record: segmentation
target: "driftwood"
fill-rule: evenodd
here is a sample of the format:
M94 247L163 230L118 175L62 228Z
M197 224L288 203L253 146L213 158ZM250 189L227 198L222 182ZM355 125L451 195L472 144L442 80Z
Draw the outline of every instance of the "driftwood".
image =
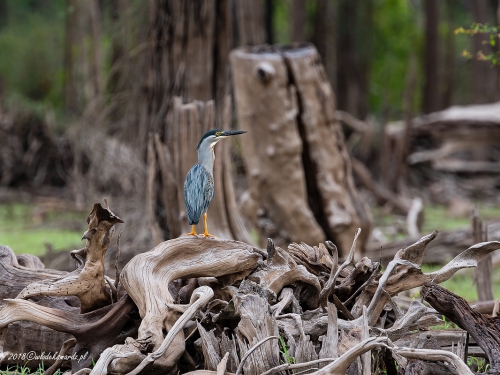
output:
M112 303L110 287L104 277L104 256L110 243L112 234L111 229L116 223L123 223L122 219L113 214L109 209L102 207L100 203L96 203L87 219L88 227L82 238L87 240L86 247L71 253L80 265L75 271L58 279L39 282L30 284L21 291L17 298L25 299L40 295L53 296L73 295L79 298L81 305L81 313L89 312Z
M471 228L458 229L453 231L441 232L437 238L428 244L424 257L423 263L440 264L444 264L459 254L464 248L474 244L473 234ZM367 246L367 250L365 254L368 258L373 259L380 260L384 265L394 258L395 254L401 249L405 248L411 245L415 240L407 239L381 245L377 244L372 246ZM488 238L500 238L500 220L492 220L487 223ZM492 262L495 263L495 256Z
M5 299L14 298L30 283L38 281L55 279L67 273L65 272L40 268L37 261L26 262L22 266L17 259L32 259L32 256L26 257L20 255L16 257L12 250L8 247L0 245L0 308L6 305ZM70 339L70 335L59 332L35 323L24 321L20 321L10 325L4 329L0 331L0 346L4 353L13 354L28 353L30 347L44 347L46 352L57 352L66 340ZM73 305L79 305L79 301L71 297L65 297L58 300L45 300L44 304L56 304L60 307L78 311L78 307L70 307ZM10 366L15 365L19 361L10 359L10 355L0 355L0 364ZM27 364L32 368L36 368L41 364L41 360L32 360ZM55 361L46 359L45 364L50 365ZM34 270L29 264L37 265ZM27 338L19 341L18 337Z
M189 372L193 374L268 374L291 370L314 372L318 374L372 373L381 365L380 358L387 360L390 352L407 374L429 371L469 374L458 356L441 350L450 348L451 342L463 342L463 331L449 335L427 333L424 339L414 332L441 323L435 311L416 301L410 303L406 311L401 311L392 298L400 292L432 282L424 291L428 301L442 314L441 307L431 297L436 285L452 276L458 269L475 266L485 256L500 247L500 242L479 243L464 251L440 270L425 275L419 269L426 247L437 235L437 231L399 251L382 274L379 264L366 258L353 262L358 230L347 259L339 265L336 247L329 242L315 246L291 244L286 250L278 247L269 239L265 252L239 241L185 236L164 242L149 251L135 255L123 269L115 292L115 282L97 275L88 283L81 283L91 266L99 263L100 256L107 248L113 225L120 220L110 211L96 204L90 216L87 247L72 254L80 263L76 272L64 274L42 269L36 259L26 260L34 269L18 266L9 248L2 248L8 271L26 275L20 286L12 286L18 298L5 298L0 313L0 334L22 320L67 333L75 338L57 341L58 347L79 358L67 363L59 361L49 370L54 372L57 366L71 366L71 373L122 374ZM492 361L491 336L475 336L469 333ZM8 356L4 335L0 339L0 359ZM85 289L100 291L103 284L107 293L96 292L92 297L80 292ZM80 283L78 290L70 289L64 280ZM452 317L456 301L445 307ZM485 320L489 331L495 329L493 320ZM465 317L461 328L473 330ZM194 372L197 361L205 365ZM110 300L113 294L121 299L117 302ZM32 274L35 282L26 286Z

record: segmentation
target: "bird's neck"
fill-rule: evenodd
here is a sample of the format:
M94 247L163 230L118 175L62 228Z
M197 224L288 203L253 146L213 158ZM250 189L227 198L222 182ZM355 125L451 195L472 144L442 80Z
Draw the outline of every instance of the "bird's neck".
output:
M209 171L212 175L213 173L213 168L215 157L213 147L207 147L203 148L198 149L198 163L205 167L207 171Z

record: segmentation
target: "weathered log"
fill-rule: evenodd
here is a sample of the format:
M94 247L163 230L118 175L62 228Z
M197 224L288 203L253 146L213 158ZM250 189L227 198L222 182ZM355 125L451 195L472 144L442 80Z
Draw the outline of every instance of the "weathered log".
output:
M70 339L69 339L64 342L62 347L58 353L58 357L59 357L52 366L50 366L46 371L45 369L44 375L53 375L59 368L63 362L63 358L67 353L68 351L74 347L76 343L76 339L72 338Z
M54 353L58 351L66 340L70 339L70 335L59 332L38 324L26 321L18 321L0 330L0 364L7 366L15 366L19 361L13 359L6 353L15 354L14 358L23 353L27 353L32 350L39 355L42 351ZM33 282L38 281L55 279L67 273L65 272L41 268L39 261L34 260L30 257L21 257L21 259L32 259L24 265L19 264L18 258L9 247L0 245L0 308L6 305L5 299L14 298L28 285ZM79 301L65 297L58 301L45 301L49 303L53 303L68 309L78 310ZM34 369L38 367L42 361L38 360L25 361L27 367ZM43 362L47 365L52 365L54 361L50 359ZM71 307L76 302L77 308Z
M17 258L13 251L7 246L0 245L0 299L12 298L19 294L27 285L36 281L49 280L57 278L67 274L66 272L41 268L35 268L23 266L19 263Z
M249 173L249 192L246 204L254 222L258 223L259 215L279 224L285 236L295 242L317 243L323 241L325 236L334 240L344 255L350 246L355 229L362 226L364 235L359 244L361 249L369 233L371 218L354 186L349 158L340 126L335 114L335 105L332 90L326 78L316 50L312 45L295 45L287 47L265 46L238 49L232 52L230 57L234 76L235 94L239 122L242 128L250 131L242 149Z
M321 291L319 296L322 307L325 307L328 299L331 294L335 288L337 278L346 267L352 265L354 260L354 255L358 238L361 232L361 228L358 228L355 233L351 248L347 258L341 265L337 267L338 260L334 260L334 266L331 270L330 277L325 285Z
M303 265L311 273L317 276L322 272L329 273L333 265L333 261L331 253L337 253L337 247L330 241L326 241L325 244L321 243L317 246L310 246L302 242L301 244L293 243L290 244L287 249L287 253L299 264Z
M417 375L424 374L452 374L454 373L460 375L473 375L473 373L462 360L462 359L452 353L446 351L433 349L396 348L392 351L401 356L419 360L417 363L422 362L421 360L436 361L451 363L453 367L435 366L428 368L416 367L409 372L405 372L405 374L413 374Z
M274 318L271 313L267 299L266 291L256 284L250 281L244 280L234 298L235 310L241 319L237 328L237 336L241 357L250 351L250 347L271 336L278 336L278 327ZM270 368L279 365L279 346L274 342L267 342L254 351L252 355L243 367L244 373L250 375L255 375L260 374Z
M387 343L387 338L380 337L376 338L372 337L368 339L361 342L350 349L341 356L337 360L318 371L312 374L319 375L344 375L346 371L353 361L357 359L358 356L370 350L374 349L383 345Z
M249 245L235 241L208 238L204 239L187 236L164 242L149 251L135 256L122 270L121 281L124 288L137 305L142 320L137 339L129 339L125 346L117 346L107 350L106 355L99 360L106 364L109 371L128 372L134 369L145 357L138 348L147 353L158 350L164 340L164 331L169 332L181 314L187 309L187 305L176 305L170 291L164 286L176 279L211 276L216 277L240 273L245 270L254 269L261 260L260 251L256 251ZM166 352L153 363L152 370L160 372L171 371L178 366L178 361L185 349L184 334L181 330L175 337ZM104 366L100 365L100 371L105 371Z
M248 280L253 280L257 282L265 289L272 291L276 295L286 286L300 282L307 286L309 290L304 290L304 301L307 306L311 308L316 308L318 304L319 293L321 288L318 278L312 274L302 265L298 265L294 260L287 252L277 247L270 252L265 266L250 275Z
M498 323L498 318L490 318L472 309L464 299L439 286L432 283L426 283L422 289L422 294L425 300L440 313L444 315L460 327L468 332L471 336L484 351L487 355L491 368L488 373L495 374L500 373L500 326Z
M322 345L321 349L319 353L319 358L338 358L338 331L337 310L333 304L328 303L327 307L328 313L328 324L327 335L323 336Z
M77 356L72 362L72 369L75 371L85 367L89 367L93 360L97 359L103 350L112 345L124 342L126 338L136 333L139 321L136 306L127 295L117 303L93 311L85 314L80 314L56 308L41 306L29 301L18 299L7 299L7 305L0 312L0 329L4 328L13 322L23 320L37 323L60 332L65 332L75 337L77 341L74 352ZM42 347L41 351L47 350Z

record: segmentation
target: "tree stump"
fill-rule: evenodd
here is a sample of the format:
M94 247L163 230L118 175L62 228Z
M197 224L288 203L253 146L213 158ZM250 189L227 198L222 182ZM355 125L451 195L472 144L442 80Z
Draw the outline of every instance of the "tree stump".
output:
M173 117L168 126L165 145L156 137L156 150L162 177L160 188L162 192L160 195L167 211L165 225L169 231L169 238L175 238L190 231L188 223L183 193L184 181L187 173L192 166L197 163L197 154L196 147L203 134L209 130L217 128L224 130L229 130L229 114L230 102L228 97L224 103L225 113L222 123L216 122L216 109L213 101L203 102L199 101L183 104L181 98L175 97L173 107ZM208 223L211 233L221 238L234 239L248 243L254 242L244 226L237 207L230 167L230 158L229 153L231 138L219 143L215 148L215 161L214 170L215 194L208 210Z
M362 248L369 233L371 218L368 210L359 196L354 186L350 161L340 126L336 118L334 95L315 47L307 45L242 47L232 52L231 57L239 126L250 132L242 145L244 158L248 168L249 190L247 204L257 224L258 216L265 217L281 227L289 240L316 243L324 241L325 237L333 240L345 255L350 247L355 230L360 226L364 237L358 242Z

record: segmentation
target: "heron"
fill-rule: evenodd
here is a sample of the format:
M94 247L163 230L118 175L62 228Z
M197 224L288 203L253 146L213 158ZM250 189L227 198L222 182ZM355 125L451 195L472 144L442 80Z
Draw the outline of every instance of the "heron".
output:
M204 220L204 232L203 237L215 237L209 233L207 223L207 210L215 192L213 169L215 157L214 148L219 141L230 136L246 133L246 131L233 131L211 130L204 134L200 140L196 149L198 154L198 163L193 166L187 174L184 184L184 197L189 224L191 227L191 232L186 234L197 236L196 227L202 215Z

